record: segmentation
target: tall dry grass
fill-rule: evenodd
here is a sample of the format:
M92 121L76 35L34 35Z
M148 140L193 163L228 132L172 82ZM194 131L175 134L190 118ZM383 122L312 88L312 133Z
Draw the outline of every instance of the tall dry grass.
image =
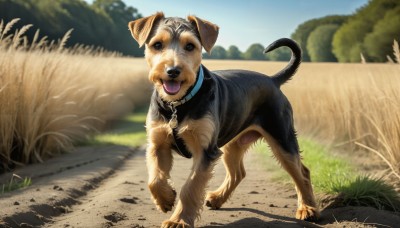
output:
M1 21L0 28L0 172L16 165L42 161L63 151L71 149L74 141L84 139L87 134L101 128L106 122L114 119L133 109L134 105L140 105L148 101L149 88L146 77L146 66L143 60L139 60L124 58L115 53L111 53L83 46L78 46L72 49L64 48L70 32L57 42L49 41L45 38L39 38L38 32L33 41L29 42L24 35L30 26L24 26L13 34L8 33L18 20L14 20L6 24Z
M296 126L300 133L314 136L337 144L349 146L354 150L363 149L374 153L387 164L391 173L400 179L400 64L351 64L329 63L303 63L298 72L291 81L281 87L293 106ZM205 65L212 69L229 69L234 67L262 72L271 75L284 67L287 63L267 62L214 61L206 61Z
M297 122L301 130L343 145L351 145L355 148L361 148L366 149L376 154L386 162L393 174L400 178L400 69L400 65L380 64L314 64L310 69L306 65L301 72L303 78L290 83L285 90L294 107Z

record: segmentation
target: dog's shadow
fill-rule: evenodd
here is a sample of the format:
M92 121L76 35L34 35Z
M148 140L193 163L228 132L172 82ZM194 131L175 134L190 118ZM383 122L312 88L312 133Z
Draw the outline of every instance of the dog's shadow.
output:
M266 212L251 208L222 208L218 210L225 211L233 211L231 212L245 211L249 212L273 219L274 221L266 222L258 218L252 217L243 218L231 223L227 224L213 223L207 226L203 226L203 228L226 227L230 227L234 228L243 227L259 228L272 227L320 227L320 226L306 221L298 220L294 218L283 216L272 214Z

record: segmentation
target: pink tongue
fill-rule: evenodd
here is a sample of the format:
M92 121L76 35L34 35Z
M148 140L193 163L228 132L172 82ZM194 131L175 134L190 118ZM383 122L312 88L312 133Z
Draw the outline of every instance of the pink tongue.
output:
M163 81L163 86L165 91L170 94L175 94L179 92L181 84L182 83L178 82L170 80L171 81Z

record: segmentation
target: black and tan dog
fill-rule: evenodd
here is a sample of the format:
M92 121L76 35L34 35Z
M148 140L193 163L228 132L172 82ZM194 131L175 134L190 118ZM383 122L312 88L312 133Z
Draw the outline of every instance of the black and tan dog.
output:
M210 52L218 36L218 26L194 16L189 16L186 20L179 18L165 18L163 13L159 13L129 23L129 28L134 38L141 46L145 44L145 57L150 68L149 78L155 88L151 101L146 123L148 137L147 162L149 177L148 185L155 203L162 212L172 211L177 193L171 185L170 174L173 162L172 150L183 156L193 159L193 165L186 183L182 187L177 205L171 217L162 223L162 227L191 227L199 216L206 197L206 205L214 209L220 208L227 200L236 187L245 176L243 157L247 149L258 139L265 139L272 149L273 153L294 180L298 197L298 206L296 218L304 220L315 219L320 215L316 205L311 184L309 170L302 164L294 128L291 105L279 88L285 82L295 73L300 63L301 51L297 44L289 39L281 39L268 46L266 53L281 46L288 46L292 51L292 57L288 66L270 78L260 73L242 70L210 71L201 64L203 46L206 51ZM221 155L227 172L225 180L219 188L206 194L206 188L216 162Z

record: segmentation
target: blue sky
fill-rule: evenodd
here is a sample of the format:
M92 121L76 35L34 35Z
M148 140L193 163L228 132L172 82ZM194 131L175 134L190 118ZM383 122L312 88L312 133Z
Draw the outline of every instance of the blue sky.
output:
M357 9L366 4L369 0L199 0L195 1L191 0L124 0L127 5L137 8L143 16L148 16L158 11L163 11L167 17L177 16L185 18L187 15L192 14L215 23L220 26L220 31L217 44L227 48L231 45L237 45L241 51L245 51L252 43L261 43L264 47L278 38L289 37L293 33L298 25L307 20L328 15L340 15L353 13Z

